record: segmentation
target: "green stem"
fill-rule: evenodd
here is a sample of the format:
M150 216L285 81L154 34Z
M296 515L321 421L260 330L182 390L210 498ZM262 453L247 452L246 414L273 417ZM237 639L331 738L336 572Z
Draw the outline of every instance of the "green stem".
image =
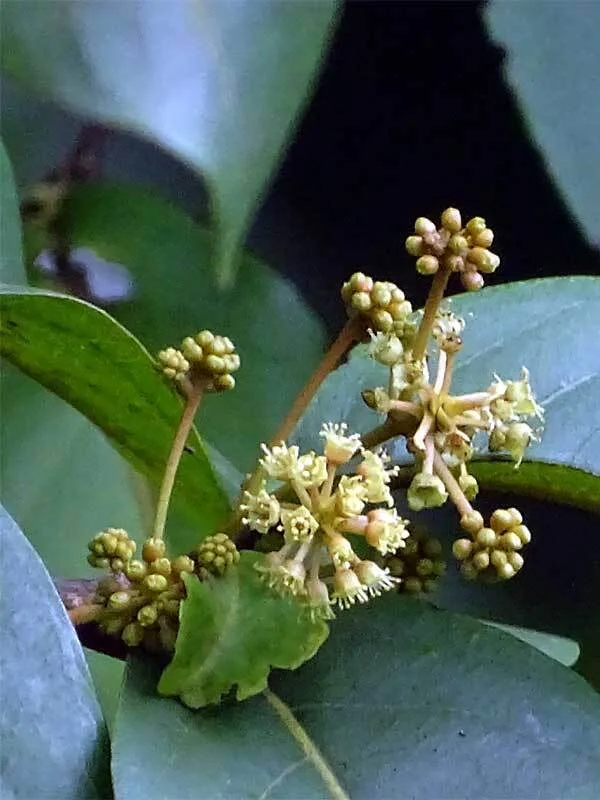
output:
M200 383L192 386L186 398L186 404L172 446L165 469L159 495L152 533L152 538L163 539L168 510L178 467L197 411L204 392L205 384Z
M428 342L435 320L436 315L444 296L451 270L443 267L440 267L437 273L435 273L429 293L425 304L423 317L415 338L412 350L413 357L417 362L424 358Z
M364 331L364 326L359 316L348 320L333 343L324 355L321 361L303 388L297 396L288 413L271 440L271 445L285 442L301 417L321 384L336 367L343 356L355 342L359 341Z
M473 508L465 496L457 481L439 453L435 450L434 455L434 469L438 476L442 480L451 499L462 517L466 514L473 512Z

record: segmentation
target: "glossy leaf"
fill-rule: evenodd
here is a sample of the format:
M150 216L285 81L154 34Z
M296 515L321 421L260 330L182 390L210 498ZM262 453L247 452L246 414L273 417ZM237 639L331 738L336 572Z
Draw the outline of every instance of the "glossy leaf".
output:
M24 282L24 275L22 265L21 240L21 229L17 197L11 165L7 153L1 141L0 144L0 281L7 283L19 284Z
M120 4L104 0L92 3L64 0L59 4L33 0L5 4L2 62L7 71L37 91L86 116L135 131L161 144L204 175L211 189L215 215L219 228L218 252L221 278L231 279L235 252L269 177L277 163L313 79L328 38L336 7L334 0L291 3L257 3L253 0L194 0L177 4L151 3L135 0Z
M490 385L494 371L504 378L517 379L523 364L530 369L532 385L545 409L545 428L541 442L529 448L520 470L503 460L487 460L474 464L472 470L483 488L508 490L594 509L600 508L600 350L594 345L600 310L600 280L591 276L537 280L500 286L453 298L452 309L468 321L463 337L464 345L457 362L452 388L456 393L478 391ZM294 437L304 446L315 446L319 419L346 419L354 430L367 431L381 421L360 399L360 388L387 384L386 370L366 357L365 348L357 348L349 362L330 376L302 419ZM395 455L401 460L407 459L403 447L398 447Z
M135 282L133 301L113 307L115 316L153 351L181 341L183 337L206 327L231 337L242 358L235 390L203 404L199 419L203 435L243 472L251 468L257 456L259 442L269 440L322 354L324 339L323 326L290 283L253 257L244 253L240 276L234 289L220 290L208 264L213 237L179 209L149 193L129 186L107 184L85 187L74 194L65 212L64 222L74 246L91 247L100 257L127 266Z
M150 357L136 339L104 312L84 302L69 297L31 289L13 290L5 287L2 291L2 354L23 371L70 403L104 431L121 454L154 482L160 481L180 414L180 404L172 390L157 372ZM200 440L193 436L194 453L187 453L182 462L173 499L197 525L199 531L211 531L227 510L227 501Z
M0 721L2 732L2 764L1 793L4 798L106 798L110 793L108 737L102 715L94 694L83 652L50 577L36 553L8 514L0 506L0 532L2 564L2 603L0 609L1 696Z
M600 699L580 677L511 636L464 617L432 609L417 601L390 596L338 616L330 637L315 657L296 672L278 672L271 676L270 692L240 704L224 704L215 712L194 712L155 696L153 689L159 671L138 660L129 666L119 709L113 748L113 779L117 795L173 796L182 798L270 797L386 800L391 797L460 798L502 797L508 800L593 797L600 783ZM159 724L163 759L153 758Z
M174 657L160 680L159 691L164 695L180 697L191 709L217 703L234 687L239 701L265 690L269 673L272 667L294 669L312 657L328 635L328 625L320 620L314 621L292 600L279 597L267 587L254 567L264 556L256 553L242 552L238 567L227 572L225 576L209 584L192 578L186 581L188 596L182 606L180 628Z
M491 35L507 53L504 63L506 74L549 170L556 180L560 190L592 242L600 243L600 217L597 212L599 199L597 174L590 166L600 161L600 113L594 76L600 74L600 50L597 43L597 32L600 27L600 5L596 3L535 3L519 4L495 0L485 5L484 16Z

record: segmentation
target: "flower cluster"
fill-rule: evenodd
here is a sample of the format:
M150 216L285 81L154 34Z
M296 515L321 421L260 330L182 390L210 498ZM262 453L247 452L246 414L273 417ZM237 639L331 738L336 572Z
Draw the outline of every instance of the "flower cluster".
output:
M284 543L280 550L268 554L259 568L269 586L280 593L294 595L307 605L313 615L326 619L334 617L331 605L345 608L391 589L399 581L373 561L361 559L355 552L347 535L363 536L366 543L383 555L400 549L409 534L406 523L394 510L389 485L397 470L389 467L386 454L363 450L359 435L347 433L347 425L327 423L320 432L324 440L323 455L312 452L301 455L297 446L282 443L269 448L264 445L261 465L266 475L284 483L293 502L268 492L265 481L256 492L245 492L242 508L244 515L243 522L256 532L265 533L274 526L283 533ZM337 474L339 468L355 457L360 459L353 474Z
M124 530L109 528L97 535L89 544L90 554L88 560L93 566L110 569L110 574L99 581L95 601L103 607L97 621L100 627L107 635L119 636L128 647L141 646L155 652L169 652L173 650L177 634L180 604L185 596L184 573L195 573L204 579L209 571L221 575L228 566L237 562L239 555L233 543L223 533L203 540L192 555L182 555L172 558L167 556L165 542L158 538L147 538L143 545L140 559L133 559L137 546Z
M524 367L519 380L504 380L496 376L488 388L468 394L454 395L451 390L455 363L462 347L465 321L440 302L445 283L452 272L459 272L465 288L476 289L484 283L480 273L493 272L500 261L489 249L494 236L480 217L472 218L463 229L459 210L448 208L443 212L439 229L423 216L415 222L415 235L408 238L406 244L408 252L417 257L417 270L434 275L439 287L428 298L417 332L404 339L394 331L371 332L369 355L389 369L388 384L363 391L363 398L369 407L387 415L384 434L377 443L402 435L418 466L407 492L408 507L414 511L441 506L450 498L463 518L474 511L470 504L478 494L477 479L469 473L468 464L486 441L489 452L504 452L519 466L529 445L540 438L543 410L536 401L530 383L529 373ZM521 555L511 551L506 563L501 555L494 555L495 562L509 564L498 570L499 577L512 577L522 562ZM463 557L463 573L474 575L475 564L483 565L490 552L474 553L479 545L474 541L471 547L476 562L466 560L471 552ZM434 355L435 374L429 377L428 359Z
M412 306L405 298L404 294L395 284L385 281L375 281L361 272L356 272L342 285L341 295L350 316L360 315L364 317L368 324L373 330L387 332L395 330L403 330L412 312Z
M483 518L479 512L474 511L467 514L461 519L461 527L470 537L456 540L453 545L453 554L461 562L461 572L466 579L473 580L480 577L505 580L514 576L523 566L524 560L519 552L531 539L531 534L528 528L524 525L522 516L516 508L496 509L490 518L489 527L485 527Z
M186 337L183 341L180 350L170 347L158 353L158 361L165 375L176 382L186 393L186 384L202 383L207 391L221 392L233 389L235 385L235 379L232 374L240 368L240 359L231 340L227 337L213 334L210 330L204 330L193 336Z
M442 268L459 273L463 287L469 291L476 291L482 288L484 281L482 273L493 273L499 265L500 261L499 257L489 250L495 236L482 217L474 217L463 227L460 212L454 208L448 208L443 212L439 229L429 218L421 217L416 220L415 233L406 239L406 248L408 253L417 258L416 267L421 274L432 275Z

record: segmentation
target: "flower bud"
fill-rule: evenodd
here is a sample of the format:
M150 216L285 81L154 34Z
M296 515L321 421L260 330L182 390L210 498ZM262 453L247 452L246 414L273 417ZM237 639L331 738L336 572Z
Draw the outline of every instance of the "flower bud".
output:
M523 545L518 535L512 532L508 532L501 535L498 539L498 547L506 551L512 551L521 549Z
M130 593L126 591L117 591L110 595L108 602L108 608L113 611L123 611L130 605Z
M480 530L484 527L484 521L480 512L474 510L469 512L461 517L460 524L461 528L467 533L471 535L475 535Z
M482 571L488 568L490 563L490 557L487 551L479 551L473 555L472 561L473 565L478 571Z
M124 629L121 636L122 639L128 647L136 647L140 645L144 637L144 630L140 624L135 622L133 623L129 623Z
M460 278L462 284L466 291L478 291L482 289L484 285L484 280L482 275L476 271L469 270L461 273Z
M498 509L491 514L490 523L490 527L498 534L502 533L510 529L513 525L512 516L508 510L504 509Z
M457 208L449 207L442 212L441 219L441 223L443 227L451 233L456 234L461 230L462 226L461 214Z
M415 223L415 233L420 236L424 236L428 234L436 233L436 226L432 221L425 217L419 217Z
M531 533L528 527L524 525L516 525L512 530L513 533L518 536L523 545L528 544L531 540Z
M425 275L433 275L438 271L439 267L438 259L434 256L430 255L424 255L419 258L416 263L416 268L419 273Z
M453 542L452 551L456 559L460 560L464 560L470 557L473 550L473 543L470 539L462 538L464 539L459 539Z
M145 562L150 563L164 556L166 549L165 543L162 539L156 538L149 538L144 542L142 550L142 557Z
M419 257L423 255L424 251L424 244L422 236L413 236L408 237L405 242L405 247L408 254L414 257Z
M488 249L492 245L494 238L493 231L489 228L484 228L472 238L472 245Z
M158 612L156 607L153 603L148 605L144 606L137 612L137 620L142 627L149 627L157 621L158 617Z
M150 574L145 577L143 581L144 587L149 591L157 594L166 590L168 583L167 578L161 574Z
M476 534L475 539L478 546L485 548L493 547L497 541L497 536L495 532L490 528L484 527Z

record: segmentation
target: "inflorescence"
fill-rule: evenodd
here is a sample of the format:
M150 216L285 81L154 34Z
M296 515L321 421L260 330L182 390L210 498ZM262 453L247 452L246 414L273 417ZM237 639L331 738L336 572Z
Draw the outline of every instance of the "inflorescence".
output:
M284 544L280 550L268 554L259 568L270 587L279 592L292 594L307 604L312 613L323 618L333 618L331 603L343 609L392 588L398 581L372 560L363 560L355 552L346 534L362 536L369 545L383 555L402 547L409 533L406 524L393 507L389 484L398 469L389 467L389 460L384 452L364 451L359 435L347 433L347 425L327 423L320 430L324 440L323 455L312 451L301 455L297 446L281 443L270 448L263 445L262 468L269 477L282 482L293 500L280 500L276 494L268 492L265 479L256 492L245 492L242 506L243 522L256 532L265 533L275 525L283 534ZM354 459L359 461L353 473L338 475L339 468Z
M446 570L442 543L419 530L411 532L395 507L390 488L400 472L381 445L402 438L415 463L406 496L411 511L440 507L449 500L456 506L464 536L453 542L452 551L465 578L490 581L511 579L523 566L522 550L532 537L517 508L495 509L487 523L472 505L480 488L468 465L485 445L490 453L504 453L519 466L529 445L540 438L544 411L536 401L526 368L515 381L493 375L490 384L465 395L452 392L453 372L462 347L465 322L443 300L450 276L457 272L464 288L473 292L483 288L484 275L493 273L501 261L490 249L495 235L480 216L463 225L459 210L450 207L443 212L439 226L421 216L405 243L419 273L434 278L423 312L416 312L397 285L356 272L343 285L341 294L350 319L281 427L282 441L344 348L368 335L368 355L388 369L387 385L361 389L365 404L386 419L367 433L351 433L344 422L322 425L323 452L301 452L297 445L278 440L263 449L255 470L247 478L229 532L234 537L241 523L262 536L257 548L267 554L255 565L270 590L296 598L314 618L333 619L333 608L345 609L392 589L418 594L433 591ZM152 535L142 546L141 559L135 560L136 545L124 530L108 528L90 542L89 563L110 572L98 587L99 624L105 632L120 636L127 645L173 650L187 572L207 581L222 575L240 559L235 543L223 532L207 538L190 554L168 558L163 538L167 509L178 466L203 393L233 389L240 360L230 339L205 330L158 354L158 365L187 401L165 470Z

